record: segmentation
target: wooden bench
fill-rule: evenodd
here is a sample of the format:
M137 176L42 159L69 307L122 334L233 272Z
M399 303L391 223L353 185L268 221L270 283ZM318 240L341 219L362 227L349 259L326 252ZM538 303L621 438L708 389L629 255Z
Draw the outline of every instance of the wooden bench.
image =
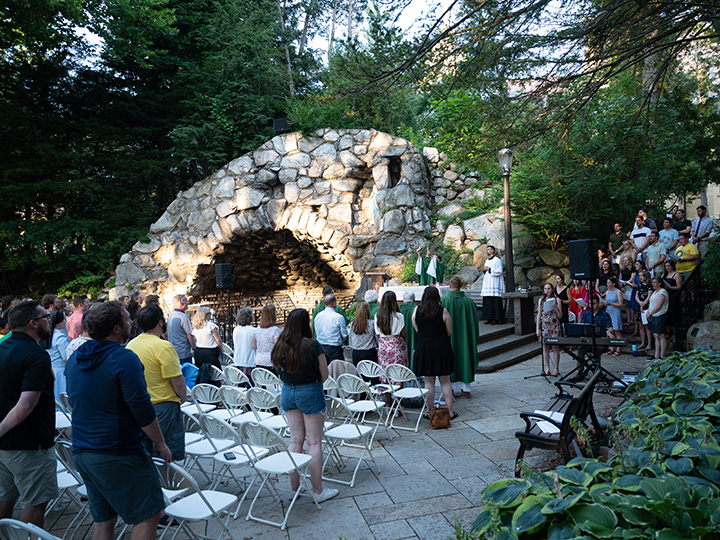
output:
M572 417L577 418L582 425L589 417L598 436L603 437L603 430L594 411L592 399L594 389L602 374L601 370L596 370L588 383L583 386L571 382L561 381L554 382L560 393L544 407L540 410L563 415L561 420L554 419L549 416L532 412L524 412L520 414L526 424L525 430L514 433L520 444L515 465L515 476L519 475L519 464L526 451L534 448L551 449L563 453L566 462L570 460L570 445L574 445L577 455L581 455L571 423ZM560 430L559 432L549 433L543 431L538 423L544 421ZM580 390L579 394L573 396L565 391L566 386Z

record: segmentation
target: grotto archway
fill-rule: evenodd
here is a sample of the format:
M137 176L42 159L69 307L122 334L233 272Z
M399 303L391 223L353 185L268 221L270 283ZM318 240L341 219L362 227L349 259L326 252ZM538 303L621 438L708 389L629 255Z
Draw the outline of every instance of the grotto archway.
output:
M339 288L354 289L366 271L398 269L403 256L426 243L425 234L431 230L429 215L429 181L426 166L419 152L405 140L372 130L341 130L323 129L310 136L292 133L275 137L254 151L239 157L177 196L160 219L149 228L149 242L138 242L121 259L116 271L116 284L120 289L127 288L160 294L168 306L172 296L179 293L206 294L214 285L214 264L228 261L234 266L238 291L247 290L312 287L329 282ZM254 275L266 275L265 284Z

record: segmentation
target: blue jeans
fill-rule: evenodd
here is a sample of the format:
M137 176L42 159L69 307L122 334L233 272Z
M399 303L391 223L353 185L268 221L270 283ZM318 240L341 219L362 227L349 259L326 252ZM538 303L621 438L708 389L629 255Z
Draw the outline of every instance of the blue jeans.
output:
M322 383L318 381L308 384L298 385L284 384L282 388L281 401L281 406L284 412L296 409L300 409L305 415L313 415L323 413L326 409L326 402Z

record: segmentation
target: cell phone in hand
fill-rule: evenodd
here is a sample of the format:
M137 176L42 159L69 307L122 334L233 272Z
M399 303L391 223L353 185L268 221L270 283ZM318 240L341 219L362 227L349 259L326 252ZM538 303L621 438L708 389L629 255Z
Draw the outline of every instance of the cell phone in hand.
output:
M234 452L225 452L223 455L226 460L235 460L236 458L236 456Z

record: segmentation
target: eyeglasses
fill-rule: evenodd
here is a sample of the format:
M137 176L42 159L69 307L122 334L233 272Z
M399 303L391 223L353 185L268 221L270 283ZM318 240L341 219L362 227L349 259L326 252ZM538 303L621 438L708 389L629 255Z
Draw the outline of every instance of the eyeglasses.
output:
M27 322L37 321L41 319L44 319L49 320L51 317L51 313L46 313L45 315L30 319Z

